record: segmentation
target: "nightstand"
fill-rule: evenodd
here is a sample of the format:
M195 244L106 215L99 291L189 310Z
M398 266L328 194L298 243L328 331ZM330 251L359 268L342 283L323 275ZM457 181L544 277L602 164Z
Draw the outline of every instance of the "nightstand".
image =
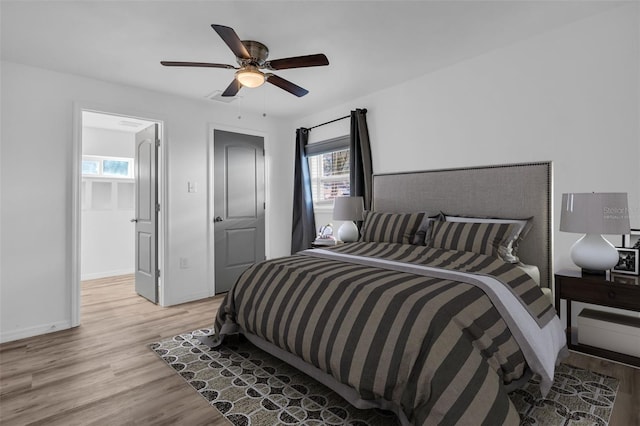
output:
M311 243L311 248L329 248L337 246L335 245L340 245L345 244L345 242L338 240L335 244L331 245L319 244L317 244L314 242Z
M630 355L620 353L605 349L577 343L577 329L573 329L571 325L571 305L573 301L640 312L640 286L631 280L618 280L618 276L607 273L607 276L583 275L579 270L562 270L555 274L555 306L559 317L561 313L560 299L566 299L567 315L567 341L569 349L613 360L640 367L640 358Z

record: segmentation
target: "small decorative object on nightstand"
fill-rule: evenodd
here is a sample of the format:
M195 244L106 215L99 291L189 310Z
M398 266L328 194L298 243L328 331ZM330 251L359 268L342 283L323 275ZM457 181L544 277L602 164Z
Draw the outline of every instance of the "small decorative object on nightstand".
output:
M562 196L560 231L585 234L571 247L571 258L576 265L582 268L583 273L603 275L617 264L619 260L618 253L613 245L601 235L605 234L622 235L630 232L627 193L569 193Z
M584 274L576 270L563 270L555 274L555 306L559 317L561 313L561 299L566 299L567 341L569 349L605 358L635 366L640 368L640 358L638 357L590 345L580 344L577 339L577 330L572 327L572 305L573 301L640 312L640 286L632 281L617 280L615 274L608 274L604 276Z
M364 208L363 205L363 198L359 196L354 197L338 197L334 198L333 220L346 220L340 227L338 231L338 239L345 242L350 242L357 241L359 237L359 231L354 221L363 219Z
M336 239L333 235L333 225L330 223L320 227L316 238L311 245L312 248L332 246L336 245L338 243Z
M622 247L627 248L631 248L640 249L640 229L630 229L630 233L626 235L623 235L622 242Z
M619 257L618 263L611 269L612 273L617 273L635 275L639 275L639 249L631 248L617 248L618 253Z

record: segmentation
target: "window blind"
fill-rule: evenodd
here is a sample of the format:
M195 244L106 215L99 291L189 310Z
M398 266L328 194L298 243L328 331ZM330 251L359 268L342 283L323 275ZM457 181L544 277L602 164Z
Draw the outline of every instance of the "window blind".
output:
M310 144L306 144L305 153L307 157L321 154L329 152L347 149L349 148L349 135L343 136L327 140Z

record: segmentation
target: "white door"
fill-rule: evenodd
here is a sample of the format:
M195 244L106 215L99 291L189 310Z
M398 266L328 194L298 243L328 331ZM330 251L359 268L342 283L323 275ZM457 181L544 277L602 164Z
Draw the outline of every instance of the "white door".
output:
M157 178L158 160L157 156L159 143L158 134L158 124L154 124L136 134L135 167L135 218L131 220L135 222L135 286L136 292L154 303L158 303L158 213L159 209L158 198L158 183Z
M215 293L228 292L241 273L254 263L265 259L265 198L264 175L264 141L262 137L218 130L214 130L214 222L215 254Z

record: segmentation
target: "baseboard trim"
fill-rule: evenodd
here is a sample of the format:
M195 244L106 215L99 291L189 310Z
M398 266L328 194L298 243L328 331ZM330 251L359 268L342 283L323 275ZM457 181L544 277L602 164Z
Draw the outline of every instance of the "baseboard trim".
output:
M44 324L26 328L0 333L0 343L4 343L22 339L41 335L59 331L71 328L71 321L60 321L54 323Z
M81 281L88 280L99 279L109 277L125 275L134 274L134 269L120 269L122 270L107 271L103 272L99 272L87 274L81 274Z

